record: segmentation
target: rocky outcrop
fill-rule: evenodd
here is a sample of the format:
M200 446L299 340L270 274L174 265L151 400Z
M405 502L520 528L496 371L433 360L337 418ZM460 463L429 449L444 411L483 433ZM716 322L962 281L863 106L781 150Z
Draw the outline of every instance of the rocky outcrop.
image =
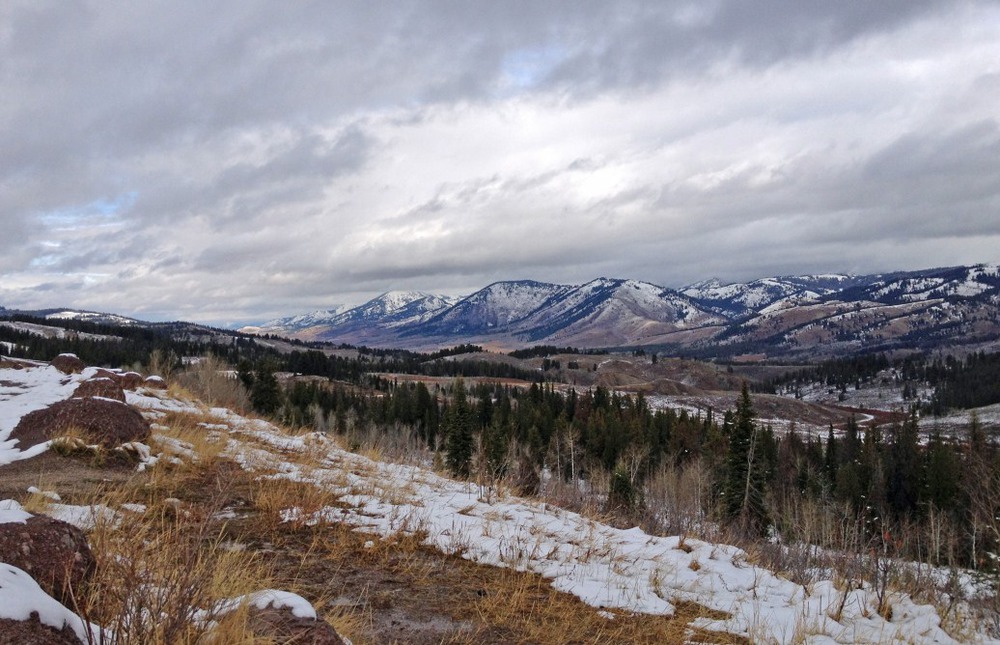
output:
M324 621L314 618L297 616L288 608L267 607L262 610L251 606L248 618L249 629L256 637L279 643L292 643L304 645L344 645L345 642L331 625Z
M166 382L162 377L155 375L150 375L144 379L143 384L144 387L149 389L166 390L168 386Z
M66 374L80 373L85 369L86 365L81 359L74 354L67 353L63 353L54 358L50 363L55 368Z
M77 387L72 396L74 398L100 397L103 398L113 399L124 403L126 399L123 389L114 379L106 377L98 377L85 380Z
M16 566L0 562L0 645L60 645L68 643L109 642L105 637L110 635L88 624L62 604L47 594L27 572Z
M72 590L78 590L88 581L96 566L95 558L82 531L78 528L65 522L44 516L31 516L23 522L0 523L0 562L18 567L30 575L47 594L67 605L72 605Z
M36 613L26 620L0 619L0 645L78 645L82 642L70 626L64 624L61 630L42 623Z
M145 441L150 436L150 425L137 410L122 402L103 398L72 398L58 402L46 408L28 413L20 421L9 437L20 440L18 446L22 450L42 442L73 432L78 432L86 442L112 449L124 443L135 441Z
M142 375L136 372L131 371L120 374L119 379L119 383L124 390L134 390L143 384L143 379Z

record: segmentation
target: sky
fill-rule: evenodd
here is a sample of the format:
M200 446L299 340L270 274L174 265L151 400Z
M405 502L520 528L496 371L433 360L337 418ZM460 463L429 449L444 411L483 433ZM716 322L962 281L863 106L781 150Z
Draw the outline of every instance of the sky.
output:
M464 295L498 280L525 279L578 285L598 277L634 278L673 288L714 277L730 283L766 276L828 272L864 273L1000 261L1000 2L896 0L503 1L348 2L3 0L0 11L0 305L10 308L76 307L155 320L179 319L229 326L355 303L393 289Z

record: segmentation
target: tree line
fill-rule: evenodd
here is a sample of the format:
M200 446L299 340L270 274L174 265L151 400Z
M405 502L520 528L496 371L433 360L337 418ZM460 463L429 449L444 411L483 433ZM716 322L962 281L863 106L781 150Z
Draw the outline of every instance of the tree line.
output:
M898 424L861 426L852 418L842 432L831 427L823 438L794 431L780 436L756 420L751 396L746 387L722 415L651 408L642 395L626 395L598 387L582 392L561 391L551 384L534 384L524 389L494 384L465 385L461 379L446 387L382 380L371 390L342 383L296 382L289 387L279 413L286 422L345 433L350 425L367 424L381 432L409 432L456 477L475 479L488 486L503 479L522 494L538 494L546 479L573 490L588 489L602 496L606 510L654 527L671 523L655 484L666 473L695 468L704 475L697 509L686 509L753 540L772 533L790 541L803 540L833 548L884 549L919 561L989 568L1000 541L1000 451L974 417L963 437L953 438L934 434L924 441L918 435L916 410Z

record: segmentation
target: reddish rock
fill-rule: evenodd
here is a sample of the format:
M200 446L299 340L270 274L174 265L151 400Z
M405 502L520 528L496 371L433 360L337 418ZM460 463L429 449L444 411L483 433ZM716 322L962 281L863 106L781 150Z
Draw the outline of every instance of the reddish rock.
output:
M75 398L100 397L117 400L123 403L126 401L123 389L115 380L105 377L98 377L89 379L83 382L77 387L72 396Z
M79 432L87 442L111 448L133 441L146 441L150 434L150 425L137 410L122 402L101 398L71 398L24 415L9 437L18 440L17 448L24 449L67 433L71 429Z
M134 372L125 372L119 376L119 383L124 390L134 390L143 383L143 378L141 374Z
M37 614L33 613L29 619L24 621L19 621L8 619L0 619L0 645L80 645L81 641L73 630L65 624L60 631L39 621Z
M166 390L168 386L166 382L162 377L155 375L150 375L143 382L144 387L151 389Z
M95 368L92 378L107 378L119 384L121 373L117 372L103 368Z
M251 607L248 615L250 631L257 637L280 643L294 643L298 645L345 645L345 642L331 625L324 621L312 618L304 618L295 616L290 609L269 607L262 609Z
M50 361L51 365L66 374L80 373L85 369L86 364L74 354L66 353L59 355Z
M0 561L18 567L31 576L46 593L67 605L72 605L71 589L78 595L80 589L92 575L97 563L82 531L71 524L44 516L32 516L24 522L0 523Z

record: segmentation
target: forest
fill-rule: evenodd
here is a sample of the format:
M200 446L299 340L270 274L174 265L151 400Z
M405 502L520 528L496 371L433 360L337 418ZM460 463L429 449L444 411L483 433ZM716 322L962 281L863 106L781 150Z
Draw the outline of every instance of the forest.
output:
M736 535L755 540L768 535L833 548L886 550L901 557L936 564L991 568L1000 540L1000 451L973 416L964 436L954 439L935 435L923 442L918 434L916 409L904 421L884 426L860 426L853 418L842 431L831 428L824 439L792 432L780 436L756 421L748 389L734 397L733 409L694 417L683 411L650 409L642 395L624 395L599 387L583 392L564 392L551 384L533 384L527 389L482 384L467 388L460 379L450 388L384 381L368 392L342 384L295 382L271 409L284 422L349 435L363 427L407 443L414 441L438 458L453 475L492 484L502 480L523 494L558 491L562 497L601 495L607 512L656 532L688 530L693 522L718 522ZM664 488L691 485L690 473L697 473L696 507L672 507Z

